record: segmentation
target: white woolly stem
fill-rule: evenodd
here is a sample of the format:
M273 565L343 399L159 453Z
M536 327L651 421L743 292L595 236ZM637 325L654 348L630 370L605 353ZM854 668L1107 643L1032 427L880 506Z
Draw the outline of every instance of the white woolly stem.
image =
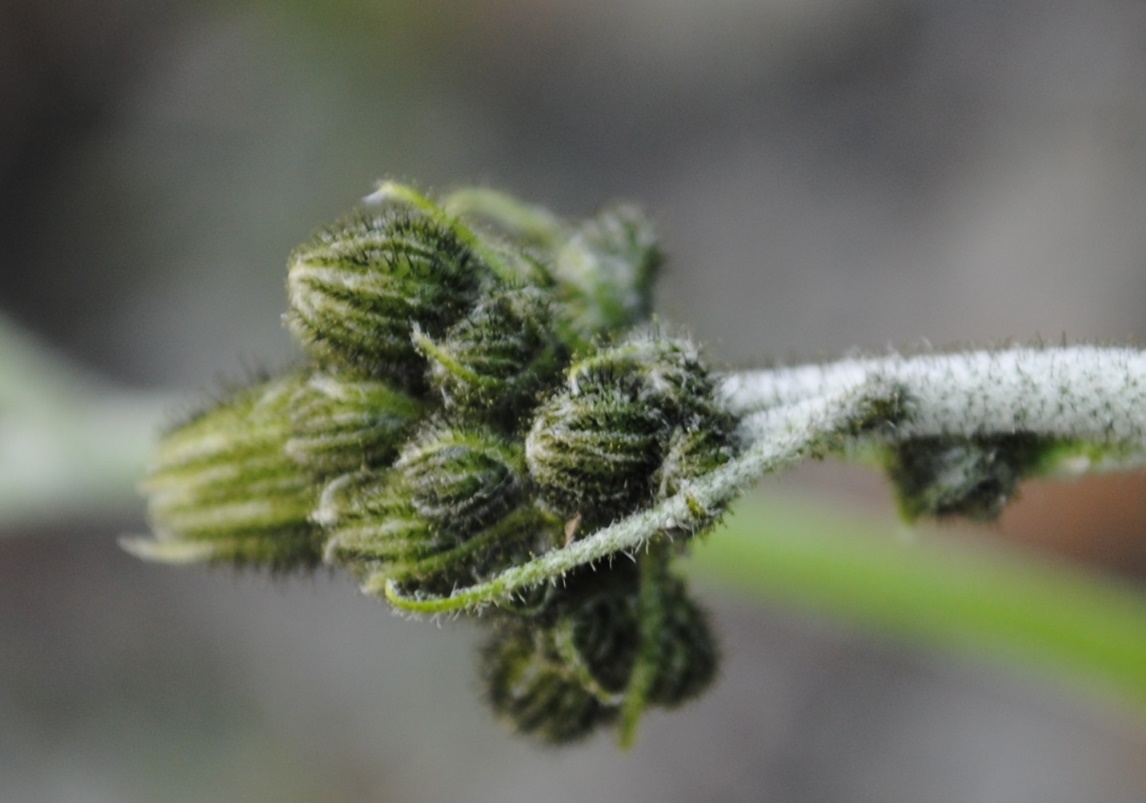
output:
M892 428L881 430L877 436L887 441L940 436L963 438L1025 433L1085 446L1123 467L1146 463L1146 352L1129 348L1078 347L1025 348L918 356L851 359L833 363L730 374L724 377L720 391L732 411L744 417L751 431L771 430L777 410L796 401L833 396L876 379L899 386L904 392L905 416Z

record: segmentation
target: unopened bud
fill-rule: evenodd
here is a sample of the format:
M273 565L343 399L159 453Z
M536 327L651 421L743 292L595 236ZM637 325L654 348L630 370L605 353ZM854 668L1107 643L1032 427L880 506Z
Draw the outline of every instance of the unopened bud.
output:
M411 385L421 381L425 365L410 339L415 325L431 336L437 336L471 309L486 269L449 228L421 215L391 210L381 213L351 217L320 232L310 243L297 248L290 258L287 284L290 308L286 318L287 325L308 352L319 360Z
M586 336L627 328L647 318L651 310L653 284L662 261L662 257L652 224L636 207L620 205L605 210L576 229L556 257L555 273L565 290L571 310L581 332Z
M481 672L492 708L522 733L555 744L583 739L597 727L617 722L624 712L623 726L632 727L648 705L674 707L701 693L714 679L718 653L705 617L689 597L683 580L659 571L648 572L629 562L606 571L583 570L568 579L562 592L547 610L531 618L501 621L481 656ZM639 561L660 559L642 555ZM652 616L651 627L643 620Z
M579 516L589 526L608 523L632 511L651 498L652 476L659 464L662 420L657 410L638 401L622 388L600 388L587 392L564 391L552 398L538 410L526 442L526 455L531 476L538 487L543 501L557 514L569 519Z
M587 737L598 727L616 720L620 711L616 706L604 703L580 682L563 662L553 646L551 631L541 629L526 620L516 619L500 623L480 653L480 672L488 701L495 713L520 733L554 745L570 743Z
M313 517L329 533L324 556L327 563L349 568L359 575L382 568L396 576L410 576L420 560L444 549L443 541L432 532L428 522L413 509L408 496L401 487L400 477L394 471L363 471L343 476L329 482L324 489Z
M706 614L692 599L683 580L672 576L665 579L662 595L661 626L657 643L654 677L647 695L649 704L672 708L698 696L710 686L715 677L719 659L719 650L710 628Z
M148 512L156 539L127 541L127 547L140 556L171 561L203 560L270 567L277 570L313 567L321 561L321 532L307 519L318 494L307 472L284 452L290 432L289 401L302 380L293 376L253 385L173 431L162 438L141 488L148 496Z
M447 408L478 419L499 423L511 430L518 423L516 419L533 407L535 394L560 371L566 349L558 337L552 310L545 292L535 287L502 290L479 303L469 315L450 328L440 340L434 341L427 337L416 337L416 342L430 360L430 385L437 390Z
M1038 463L1046 452L1047 442L1027 432L1013 435L971 439L924 438L905 441L892 447L888 471L898 493L901 511L909 521L924 516L942 517L959 516L980 521L991 521L997 518L1015 493L1020 482Z
M588 517L591 523L604 523L678 491L683 481L699 476L728 460L733 455L734 419L718 404L709 374L689 341L647 334L601 350L574 363L567 371L566 387L539 408L526 441L526 454L530 470L545 502L560 515Z
M439 530L455 533L460 540L498 520L519 504L523 497L525 467L520 448L482 430L460 430L444 428L432 428L405 447L395 465L410 496L413 507Z
M366 468L388 465L394 458L411 425L422 413L422 403L384 381L357 379L321 372L309 377L295 392L290 401L291 434L285 448L287 453L317 477L327 478Z
M434 428L408 445L392 470L354 473L327 484L314 519L328 531L326 561L349 568L365 578L364 588L371 593L383 594L385 581L394 580L416 589L440 591L458 583L471 584L552 547L557 539L555 522L525 499L523 459L517 449L481 432L463 433Z

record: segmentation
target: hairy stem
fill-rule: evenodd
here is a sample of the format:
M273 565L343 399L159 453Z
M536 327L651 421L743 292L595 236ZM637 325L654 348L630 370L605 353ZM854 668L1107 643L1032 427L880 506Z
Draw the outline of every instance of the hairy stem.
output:
M1015 348L1006 350L842 360L834 363L727 374L720 390L732 412L746 417L746 424L754 433L770 430L783 409L796 402L835 395L876 379L901 387L904 395L905 414L894 428L883 428L868 434L883 441L902 441L930 437L971 438L1024 433L1080 447L1077 451L1099 461L1096 467L1085 461L1061 466L1077 469L1146 466L1146 353L1135 349L1081 346L1056 348Z

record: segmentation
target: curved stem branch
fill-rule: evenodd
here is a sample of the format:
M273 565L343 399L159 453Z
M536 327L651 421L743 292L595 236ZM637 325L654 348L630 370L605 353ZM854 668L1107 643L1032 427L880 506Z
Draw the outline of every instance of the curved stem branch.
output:
M659 533L672 530L725 503L762 476L790 464L823 447L839 434L863 428L873 420L873 412L895 402L900 390L877 378L858 387L846 388L832 396L803 400L781 407L769 435L754 440L741 455L711 473L689 484L683 491L642 512L635 513L583 539L512 568L486 582L456 590L448 596L404 595L395 583L382 575L366 581L362 589L369 594L382 594L397 607L410 612L430 614L476 608L506 599L517 590L557 578L572 570L620 552L632 552Z

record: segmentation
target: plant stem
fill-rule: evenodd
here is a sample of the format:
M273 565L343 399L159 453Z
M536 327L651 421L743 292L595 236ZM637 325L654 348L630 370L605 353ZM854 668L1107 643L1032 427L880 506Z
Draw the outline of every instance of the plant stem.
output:
M155 394L133 393L106 385L0 317L0 528L11 532L15 526L121 510L134 503L134 486L142 474L157 426L170 399Z
M927 437L973 438L1022 432L1065 443L1083 445L1083 453L1102 460L1096 468L1127 468L1146 464L1146 353L1135 349L1081 346L1057 348L1014 348L1006 350L842 360L834 363L729 374L724 377L721 391L732 412L744 416L752 433L774 430L776 411L794 402L836 394L877 378L902 388L907 413L894 427L868 433L877 439L895 441ZM1083 460L1063 467L1080 469L1093 467Z

